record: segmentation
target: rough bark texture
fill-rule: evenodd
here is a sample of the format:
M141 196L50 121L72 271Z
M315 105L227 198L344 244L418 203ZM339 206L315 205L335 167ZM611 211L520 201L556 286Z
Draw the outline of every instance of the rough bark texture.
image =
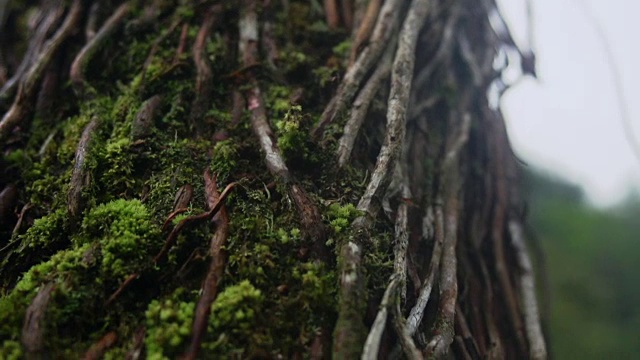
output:
M99 2L0 2L0 168L0 358L42 357L61 358L337 358L547 358L535 292L535 277L524 239L522 205L518 199L517 168L498 103L507 87L501 73L530 50L516 48L493 0L447 0L207 1Z

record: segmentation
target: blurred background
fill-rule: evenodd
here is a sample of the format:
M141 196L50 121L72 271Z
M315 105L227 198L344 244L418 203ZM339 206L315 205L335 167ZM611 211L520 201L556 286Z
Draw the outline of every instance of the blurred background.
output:
M542 301L548 305L552 355L558 359L625 359L640 358L640 195L640 158L634 155L632 138L640 137L640 70L640 42L636 39L640 31L640 2L629 0L531 0L532 26L528 27L527 0L499 0L499 4L517 43L526 49L531 43L537 56L538 82L528 78L520 82L506 94L502 101L511 139L517 155L527 164L524 185L529 202L529 217L532 228L530 251L538 256L547 273L547 281L542 283Z

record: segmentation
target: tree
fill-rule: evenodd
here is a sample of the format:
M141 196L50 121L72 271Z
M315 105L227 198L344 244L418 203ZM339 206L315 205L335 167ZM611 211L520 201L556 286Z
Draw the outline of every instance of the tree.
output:
M516 164L497 102L507 87L501 77L509 62L520 61L524 73L534 74L532 54L514 45L493 1L359 0L292 1L192 2L74 2L2 3L2 37L0 146L3 152L0 204L1 246L0 352L5 357L140 357L268 357L355 358L420 357L498 358L547 357L535 295L534 273L525 247L522 204L518 196Z

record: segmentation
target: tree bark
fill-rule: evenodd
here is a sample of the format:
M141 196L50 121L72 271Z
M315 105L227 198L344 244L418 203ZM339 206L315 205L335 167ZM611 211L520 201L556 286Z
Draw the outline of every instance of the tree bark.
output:
M0 3L0 141L3 175L0 180L0 358L82 357L89 358L361 358L547 358L547 349L536 298L534 270L525 245L523 205L518 194L518 165L509 143L498 100L509 87L502 78L506 68L520 67L524 75L536 73L515 63L531 50L516 47L493 0L277 1L174 1L90 3L80 1Z

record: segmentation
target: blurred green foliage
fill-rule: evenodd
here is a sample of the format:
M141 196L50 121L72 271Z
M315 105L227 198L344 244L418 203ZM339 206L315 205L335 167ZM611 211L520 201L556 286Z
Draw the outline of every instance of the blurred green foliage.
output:
M607 209L596 209L586 201L580 188L565 181L534 171L528 171L524 177L524 187L530 210L529 219L539 244L544 252L549 283L541 286L540 292L550 303L548 326L552 356L558 359L633 359L640 355L640 196L631 193L624 202Z

